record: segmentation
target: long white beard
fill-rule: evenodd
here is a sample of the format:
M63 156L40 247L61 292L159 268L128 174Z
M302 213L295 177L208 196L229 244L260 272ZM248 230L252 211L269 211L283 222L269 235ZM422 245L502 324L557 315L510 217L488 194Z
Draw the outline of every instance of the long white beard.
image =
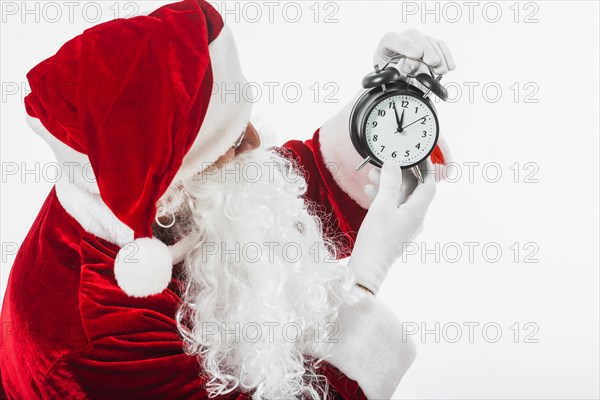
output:
M182 199L189 216L178 222L179 229L200 231L201 240L187 256L185 278L186 288L178 315L178 324L189 354L198 356L211 395L225 394L237 389L252 392L254 398L322 398L327 396L327 383L315 372L320 360L309 355L325 354L330 342L335 339L335 321L340 304L350 298L348 292L354 281L349 270L335 263L335 244L322 236L321 223L302 197L306 189L306 182L289 161L271 151L260 149L242 154L220 168L198 175L183 183L183 198L167 192L165 209L178 207Z

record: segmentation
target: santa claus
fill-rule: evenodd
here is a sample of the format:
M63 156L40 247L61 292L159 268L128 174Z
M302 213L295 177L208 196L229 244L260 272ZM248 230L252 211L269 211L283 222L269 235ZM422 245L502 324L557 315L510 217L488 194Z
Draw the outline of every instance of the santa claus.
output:
M389 268L400 257L403 243L414 239L422 227L424 216L435 192L434 174L427 174L425 184L417 184L392 165L353 171L360 160L349 139L348 120L352 102L317 130L309 141L291 141L278 148L265 148L250 121L251 102L242 95L239 102L222 100L212 89L216 85L245 84L232 35L218 13L203 0L188 0L164 6L148 15L110 21L86 30L28 73L31 92L25 100L29 125L49 143L63 169L61 179L50 192L12 267L2 310L3 341L0 361L2 390L9 399L160 398L308 398L389 399L415 356L414 344L403 340L402 324L376 296ZM442 75L455 67L446 44L414 31L385 35L375 53L375 63L384 62L397 52L423 59ZM434 164L443 164L448 152L438 147L431 158ZM336 261L350 256L347 265Z

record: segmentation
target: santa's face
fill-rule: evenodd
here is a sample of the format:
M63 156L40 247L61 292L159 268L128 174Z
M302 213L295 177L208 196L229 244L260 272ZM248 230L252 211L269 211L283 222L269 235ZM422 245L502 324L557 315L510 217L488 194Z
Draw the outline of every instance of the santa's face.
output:
M315 365L308 355L319 354L328 346L328 334L336 329L332 325L352 283L350 272L335 262L336 243L323 236L320 220L303 198L307 182L290 161L274 152L258 147L260 141L255 129L250 125L239 146L220 159L220 163L185 181L182 186L166 194L164 207L178 207L178 219L174 229L186 234L195 230L200 238L185 260L185 290L178 316L179 329L186 342L188 353L199 356L201 368L211 381L207 386L213 394L223 394L234 388L255 392L266 399L315 394Z

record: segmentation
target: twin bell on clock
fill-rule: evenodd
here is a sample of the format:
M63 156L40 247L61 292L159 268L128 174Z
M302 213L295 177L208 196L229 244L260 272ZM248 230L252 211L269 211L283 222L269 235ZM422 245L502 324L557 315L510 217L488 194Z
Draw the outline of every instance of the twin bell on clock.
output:
M402 169L411 169L420 182L424 182L424 178L418 165L427 159L436 146L439 135L439 124L436 110L429 96L433 94L445 102L448 96L446 88L440 84L441 75L435 76L431 67L422 60L399 54L390 58L383 67L375 66L375 70L363 78L362 85L367 90L359 97L352 110L350 117L350 134L353 145L363 159L356 169L358 171L368 163L380 167L386 162L398 163ZM401 58L416 61L428 67L429 73L409 74L405 77L401 75L398 69L389 65L393 61L400 61ZM422 90L413 84L415 79L427 90Z

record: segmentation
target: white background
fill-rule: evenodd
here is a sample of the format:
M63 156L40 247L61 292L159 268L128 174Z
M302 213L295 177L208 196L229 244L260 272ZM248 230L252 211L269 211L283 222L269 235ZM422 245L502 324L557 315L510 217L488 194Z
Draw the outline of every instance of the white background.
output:
M414 28L447 42L459 67L442 81L450 83L451 102L437 105L444 134L463 175L455 183L441 183L420 239L431 250L439 243L439 256L420 252L395 265L379 294L402 320L421 330L415 336L419 355L396 392L395 398L445 399L450 398L598 398L598 86L598 2L475 2L470 16L468 3L377 2L369 1L316 3L309 1L286 6L278 1L270 21L268 5L259 1L251 8L231 1L227 6L233 12L224 17L235 33L246 77L264 90L255 107L255 120L264 132L275 132L277 141L309 137L317 127L349 101L371 67L373 51L384 32ZM1 53L2 109L1 127L2 191L1 198L2 286L4 290L14 256L7 248L22 242L52 184L35 174L6 176L6 166L23 163L28 169L54 160L45 143L26 127L23 101L25 73L75 35L94 24L95 8L83 12L84 3L77 3L71 23L67 8L57 2L62 15L40 3L27 2L33 14L24 14L21 2L16 2L17 14L7 13L3 2ZM113 18L115 8L127 15L126 3L101 2L101 21ZM301 99L293 104L294 90L290 89L285 98L282 87L295 82L303 89ZM280 83L269 100L267 81ZM476 242L472 260L466 242ZM478 324L470 341L468 323ZM494 343L495 327L500 327L503 335ZM310 87L316 82L320 89L320 99ZM303 12L298 22L292 23L298 8ZM463 253L458 262L453 262L458 247ZM456 326L462 327L462 337L456 339ZM160 3L149 2L143 8L152 9ZM471 174L464 163L476 163ZM338 103L324 101L327 93ZM499 167L502 176L493 184ZM421 338L422 328L432 331ZM497 247L503 252L495 262ZM438 322L439 344L434 334ZM520 334L515 343L516 322ZM424 8L437 11L424 15ZM496 100L498 86L503 93Z

